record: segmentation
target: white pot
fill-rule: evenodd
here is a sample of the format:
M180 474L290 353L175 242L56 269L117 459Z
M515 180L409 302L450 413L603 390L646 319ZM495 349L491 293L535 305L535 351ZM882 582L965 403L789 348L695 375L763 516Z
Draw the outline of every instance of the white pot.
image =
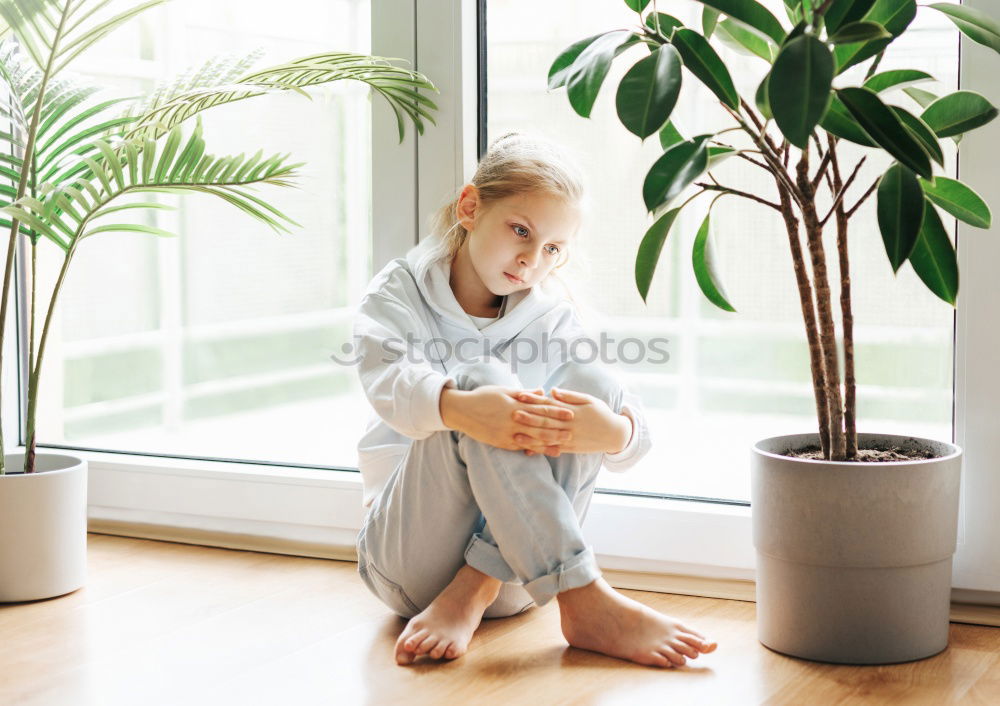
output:
M851 463L795 459L780 454L818 443L818 434L800 434L765 439L753 447L751 492L753 539L757 554L757 606L758 638L763 645L787 655L826 662L857 664L883 664L916 660L936 654L947 648L953 552L956 547L962 449L953 444L895 435L858 434L859 448L894 447L930 449L937 458L889 463Z
M85 584L87 559L87 461L74 456L44 452L36 453L36 473L23 474L24 452L5 455L5 473L0 476L0 603L36 600L63 595L78 589Z

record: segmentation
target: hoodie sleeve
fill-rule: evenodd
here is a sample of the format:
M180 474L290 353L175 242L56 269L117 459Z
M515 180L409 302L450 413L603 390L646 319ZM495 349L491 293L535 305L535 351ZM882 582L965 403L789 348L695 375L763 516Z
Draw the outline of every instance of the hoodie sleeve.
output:
M410 341L414 334L414 313L398 300L375 293L369 293L363 299L356 316L353 329L359 377L366 396L378 415L393 429L414 440L430 437L434 432L448 429L440 415L440 397L443 387L456 387L454 379L434 369L419 346Z
M624 390L620 412L632 422L632 433L626 446L617 454L604 454L603 464L606 469L613 472L623 472L635 465L649 452L652 443L641 398L636 394L622 381ZM566 314L560 317L552 334L552 340L561 339L568 343L567 351L574 351L573 342L584 337L592 341L595 350L599 350L598 345L586 331L572 310L568 308ZM554 361L553 368L562 362L562 358ZM607 367L613 374L618 372L611 366Z

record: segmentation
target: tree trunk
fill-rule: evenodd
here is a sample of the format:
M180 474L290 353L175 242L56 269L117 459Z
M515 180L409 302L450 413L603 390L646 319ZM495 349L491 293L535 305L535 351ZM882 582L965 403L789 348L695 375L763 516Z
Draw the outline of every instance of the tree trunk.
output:
M809 148L803 150L797 166L797 183L803 197L802 214L811 258L820 337L826 375L826 394L829 412L830 448L829 459L840 461L845 459L846 450L836 335L832 312L831 296L822 239L822 231L816 211L809 172Z
M845 406L844 422L845 430L845 451L847 459L852 460L857 459L856 406L856 384L854 360L853 319L848 244L848 220L842 198L836 208L837 241L841 282L840 299L843 323ZM836 153L836 139L828 134L833 180L832 196L835 198L843 186Z
M781 203L781 211L785 222L800 299L803 320L805 324L819 429L819 434L823 456L829 459L830 452L829 415L826 391L826 381L823 358L818 334L812 288L806 269L799 236L798 225L792 206L791 198L783 183L776 179Z

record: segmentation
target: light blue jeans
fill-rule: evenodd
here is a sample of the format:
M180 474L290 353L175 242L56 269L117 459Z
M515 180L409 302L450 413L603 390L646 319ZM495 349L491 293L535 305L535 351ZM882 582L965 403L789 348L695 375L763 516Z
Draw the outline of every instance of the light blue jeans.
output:
M452 580L464 563L503 582L497 599L487 608L484 617L506 617L549 602L559 592L588 585L601 575L592 549L585 541L581 529L588 510L603 457L601 452L583 454L565 453L552 457L503 449L483 443L460 431L446 430L414 442L370 508L357 541L359 574L370 590L399 616L410 618L425 609ZM594 395L620 414L623 389L618 377L604 365L567 361L553 371L542 387L547 395L553 386ZM451 372L459 389L471 390L481 385L524 387L504 362L494 359L463 363Z

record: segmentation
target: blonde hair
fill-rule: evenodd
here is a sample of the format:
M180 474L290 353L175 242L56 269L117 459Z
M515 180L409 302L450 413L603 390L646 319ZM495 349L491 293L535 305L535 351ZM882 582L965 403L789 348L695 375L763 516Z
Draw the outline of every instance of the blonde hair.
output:
M477 188L480 204L486 207L508 197L528 192L541 192L565 199L586 211L583 172L575 161L558 145L546 139L517 132L508 132L492 142L479 162L470 183ZM457 219L457 206L463 185L431 218L430 236L438 241L434 246L438 255L452 261L468 236L468 231ZM553 278L560 284L567 299L576 305L569 285L554 272L566 265L569 260L569 249L563 249L564 256L546 279Z

